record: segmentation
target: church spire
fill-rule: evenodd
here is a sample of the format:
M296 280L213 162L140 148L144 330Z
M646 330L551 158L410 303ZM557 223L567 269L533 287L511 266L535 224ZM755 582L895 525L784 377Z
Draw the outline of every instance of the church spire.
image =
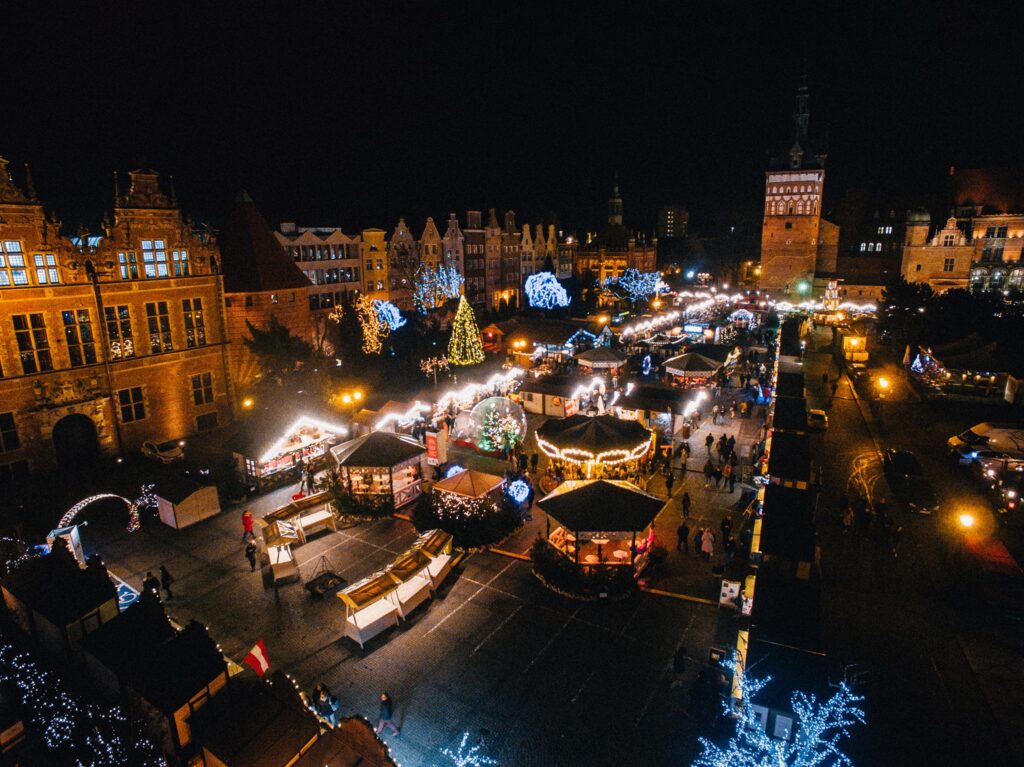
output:
M794 135L793 144L789 152L790 160L790 167L796 169L802 167L806 148L808 144L809 124L809 89L807 84L806 61L801 77L801 82L797 89L795 110L793 114L793 129Z
M623 226L623 201L619 189L616 172L614 185L613 186L612 195L608 202L608 224L614 226Z

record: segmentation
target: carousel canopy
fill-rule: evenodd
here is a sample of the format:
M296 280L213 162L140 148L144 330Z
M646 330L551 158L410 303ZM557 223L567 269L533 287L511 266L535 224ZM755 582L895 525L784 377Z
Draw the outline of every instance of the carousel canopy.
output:
M371 432L371 433L338 445L331 450L339 466L354 467L377 467L394 466L423 454L426 449L418 442L409 437L387 432Z
M622 366L627 361L627 356L616 350L601 346L587 350L576 355L576 358L580 365L597 369L602 368L614 368Z
M664 505L664 501L645 492L630 482L612 480L580 480L565 482L539 502L540 507L561 525L571 531L642 531L651 523Z
M722 367L723 363L695 352L688 352L668 360L662 365L666 371L675 375L688 376L709 376Z
M482 497L501 485L504 481L502 477L474 470L468 469L435 483L432 487L436 490L474 498Z
M648 445L651 439L651 432L638 421L621 419L611 415L586 416L580 413L564 419L547 421L536 432L538 439L553 446L560 451L572 450L597 455L611 451L630 451Z

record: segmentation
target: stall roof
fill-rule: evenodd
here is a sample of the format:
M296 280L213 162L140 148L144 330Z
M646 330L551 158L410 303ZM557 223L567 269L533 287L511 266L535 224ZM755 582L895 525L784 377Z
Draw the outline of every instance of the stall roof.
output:
M664 505L664 501L645 492L631 483L622 480L577 480L565 482L538 502L541 508L564 527L572 531L643 531L654 519Z
M679 388L649 385L639 385L631 389L629 394L625 394L615 401L615 407L630 409L663 412L670 411L677 414L685 414L685 406L684 397Z
M765 517L770 516L778 518L785 518L801 524L811 524L814 518L815 504L814 494L810 490L774 485L767 485L762 506Z
M429 565L430 559L419 549L411 548L399 556L386 568L385 572L399 583L404 583Z
M519 388L519 391L563 397L569 397L578 387L589 387L589 379L578 377L570 378L562 376L547 376L539 379L525 378Z
M820 590L816 581L794 579L787 568L775 569L765 564L758 569L752 610L751 635L761 639L815 652L820 650Z
M503 477L474 470L468 469L437 482L433 485L433 489L473 498L482 497L501 485L504 481Z
M251 767L279 767L290 762L319 733L319 721L303 705L291 681L282 672L274 672L271 677L271 685L245 675L233 677L226 689L214 696L192 716L190 724L195 729L198 741L224 764Z
M483 334L497 333L505 337L514 335L522 337L532 343L539 343L552 346L562 346L567 344L581 329L597 337L604 328L596 323L551 319L529 316L518 316L507 320L491 324L483 328Z
M828 699L833 691L829 686L829 659L823 654L759 639L755 630L749 642L747 654L747 666L757 678L772 677L770 681L757 696L757 703L779 711L792 712L791 700L794 692L814 695L820 700Z
M734 344L719 344L699 343L688 347L687 351L691 353L695 353L711 359L723 364L728 360L730 356L738 347Z
M810 481L810 450L809 439L807 435L788 432L773 431L771 439L771 447L768 468L768 473L773 477L796 481Z
M576 355L577 361L582 365L596 367L617 367L623 365L629 357L621 352L604 346L600 346L587 350Z
M409 437L388 432L375 431L331 448L338 465L349 467L386 467L395 466L425 453L425 448L418 442Z
M706 376L713 373L722 367L723 363L717 360L699 353L687 352L664 362L662 366L666 371L676 375L687 375Z
M780 372L777 377L776 393L780 396L793 397L804 397L804 377L802 373Z
M225 660L203 625L193 621L179 631L173 629L158 598L154 595L144 593L125 612L86 635L81 641L84 648L120 679L165 714L173 714L226 669Z
M574 448L596 454L611 450L631 450L651 440L652 436L650 431L638 421L623 419L610 415L589 416L582 414L577 414L564 419L549 419L537 431L537 436L561 449Z
M396 581L385 573L381 572L360 581L337 593L338 598L354 609L358 610L377 601L397 588Z
M294 403L268 408L254 412L243 422L238 430L225 443L226 448L232 452L248 457L261 457L275 446L283 436L301 424L302 418L331 427L338 436L344 436L349 431L341 424L342 418L340 414L319 404L300 400Z
M422 551L432 558L436 557L450 549L453 539L452 535L440 529L435 529L423 533L414 543L414 547Z
M1 580L3 587L29 607L47 618L58 626L64 626L95 610L106 602L116 598L115 587L106 569L98 559L92 560L84 570L62 542L54 544L51 554L29 559Z
M265 515L263 519L268 522L276 520L287 520L298 515L302 512L331 502L332 496L330 492L325 490L317 492L299 499L291 501L287 504Z
M341 720L336 728L324 731L316 743L295 762L292 767L385 767L398 767L390 757L386 746L377 736L368 720L360 716L354 716Z
M801 397L780 397L775 398L772 427L779 430L801 432L807 432L807 413L806 400Z
M173 504L179 504L199 490L208 485L204 485L192 478L177 471L164 473L156 480L154 490L157 496Z

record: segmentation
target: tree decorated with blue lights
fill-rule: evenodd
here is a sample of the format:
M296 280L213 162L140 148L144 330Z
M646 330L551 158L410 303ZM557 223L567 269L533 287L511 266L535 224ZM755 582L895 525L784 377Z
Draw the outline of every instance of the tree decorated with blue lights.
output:
M400 328L406 324L406 320L402 317L398 308L391 301L374 300L374 309L377 315L378 320L382 325L387 327L388 331L392 332Z
M528 277L525 283L525 291L530 306L535 308L548 309L562 308L569 305L570 299L565 289L559 282L552 272L539 272Z
M426 315L428 311L442 307L449 300L459 298L464 279L455 267L442 264L435 268L422 264L416 271L413 280L413 303L421 314Z
M840 684L836 693L825 702L819 702L815 696L798 691L793 693L790 704L795 717L795 731L790 738L780 739L769 737L752 704L754 698L770 681L770 677L759 680L740 673L739 682L742 697L737 709L731 709L728 703L724 704L726 714L735 718L735 732L724 749L703 738L699 738L703 750L691 767L852 767L853 761L839 749L840 741L850 736L850 726L866 723L864 711L858 704L863 700L862 696L855 695L845 682Z
M641 272L634 268L627 268L619 278L606 278L605 287L621 298L628 298L632 303L648 298L656 293L661 278L659 271L647 272Z
M468 747L469 732L465 732L457 749L453 751L447 747L440 752L448 759L446 763L456 767L487 767L493 765L499 765L497 761L481 753L482 746L478 743Z

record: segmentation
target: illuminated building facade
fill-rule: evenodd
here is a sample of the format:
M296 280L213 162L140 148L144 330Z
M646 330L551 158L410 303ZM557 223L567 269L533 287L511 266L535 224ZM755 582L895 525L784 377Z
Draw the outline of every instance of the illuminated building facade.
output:
M607 225L603 233L580 245L575 255L576 275L582 278L588 273L595 279L603 283L607 278L618 278L628 267L642 272L655 272L657 239L653 237L649 243L643 236L639 237L625 228L623 221L623 200L620 194L618 184L615 184L609 203Z
M83 231L71 240L60 235L60 222L46 213L27 178L24 192L10 179L7 160L0 159L0 460L0 484L40 468L80 466L99 453L113 454L138 450L143 442L174 439L230 421L232 412L226 336L221 307L221 284L219 254L208 232L196 233L185 224L172 193L162 191L155 171L132 170L126 195L115 188L113 220L105 218L100 236Z

